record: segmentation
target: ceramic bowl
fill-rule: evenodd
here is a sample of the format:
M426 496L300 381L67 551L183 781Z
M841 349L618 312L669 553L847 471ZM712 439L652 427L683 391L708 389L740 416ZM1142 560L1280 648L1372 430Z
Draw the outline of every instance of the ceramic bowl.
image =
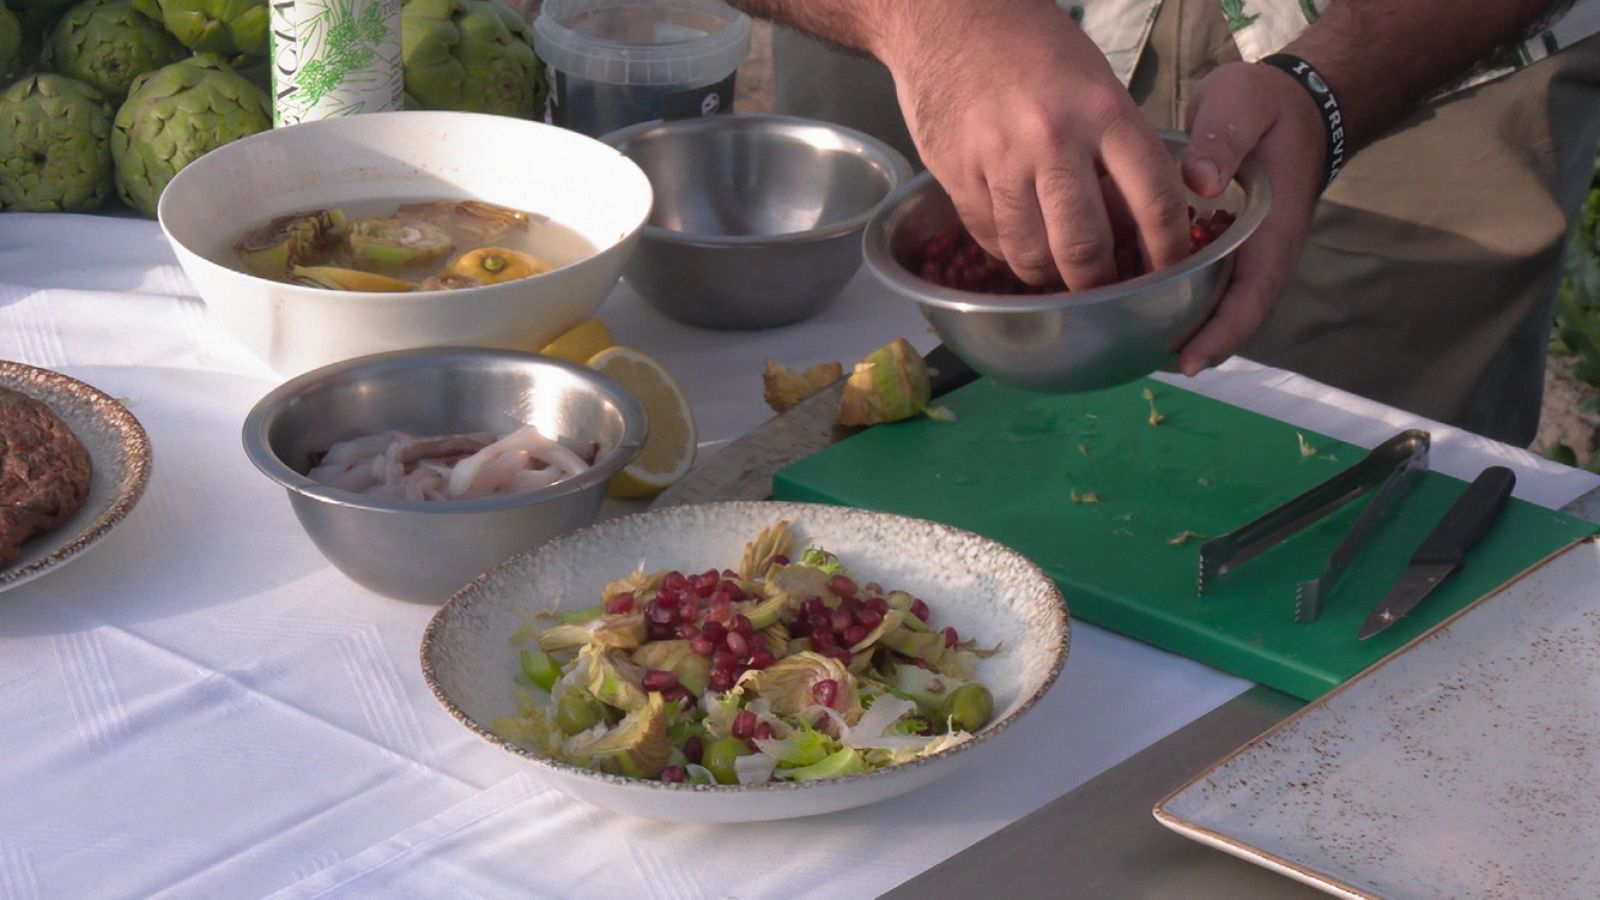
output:
M929 521L844 507L776 502L682 505L603 522L511 559L468 584L439 610L424 633L421 653L424 676L439 702L470 731L522 759L544 782L579 799L617 811L659 819L692 822L732 822L772 820L826 813L873 803L925 786L987 756L998 739L1039 701L1060 674L1069 645L1068 613L1060 592L1043 571L1016 552L987 538ZM557 761L495 735L491 721L517 712L519 691L538 692L519 680L519 649L510 639L533 611L592 607L606 583L637 570L672 568L690 571L737 566L746 542L779 520L788 520L803 540L834 552L857 578L908 591L927 600L936 626L949 625L983 645L999 644L999 653L979 663L978 675L995 697L994 719L969 741L904 764L838 778L741 786L674 784L609 775Z
M649 181L638 167L614 149L578 133L537 122L499 116L457 112L405 111L326 119L263 132L223 146L183 168L162 193L157 214L177 258L199 294L223 324L281 375L293 375L330 363L378 352L432 346L482 346L535 350L595 313L619 280L653 202ZM232 244L244 231L280 215L338 206L360 215L386 214L399 203L431 199L481 199L541 215L573 230L594 248L592 254L535 277L464 290L397 293L326 290L255 277L231 266Z

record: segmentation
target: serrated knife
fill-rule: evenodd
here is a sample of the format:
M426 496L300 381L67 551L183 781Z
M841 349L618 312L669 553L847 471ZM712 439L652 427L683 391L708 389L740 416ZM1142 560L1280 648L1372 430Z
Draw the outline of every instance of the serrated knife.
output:
M783 466L819 451L860 430L835 426L834 421L848 374L720 449L716 454L660 493L651 505L651 509L697 502L732 500L762 500L771 498L773 475ZM975 380L978 374L941 343L922 357L929 367L932 397L938 397Z
M1482 472L1448 510L1411 557L1406 571L1379 604L1374 608L1361 627L1357 638L1365 640L1385 630L1410 612L1442 582L1465 563L1467 552L1483 538L1502 510L1515 484L1515 474L1504 466L1491 466Z

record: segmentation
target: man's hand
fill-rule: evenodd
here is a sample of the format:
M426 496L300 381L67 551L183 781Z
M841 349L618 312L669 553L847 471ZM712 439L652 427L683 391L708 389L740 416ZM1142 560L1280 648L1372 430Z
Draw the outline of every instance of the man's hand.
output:
M1059 277L1074 291L1118 280L1114 222L1136 240L1148 269L1180 261L1188 252L1187 204L1179 172L1163 141L1147 123L1101 53L1064 11L1053 3L1028 0L999 4L982 0L943 0L937 3L895 4L898 15L880 31L873 50L894 74L900 104L924 162L952 198L960 217L981 246L1006 260L1023 280L1040 285Z
M1326 128L1311 96L1286 72L1264 65L1234 63L1218 68L1198 84L1188 108L1190 141L1183 159L1183 177L1195 194L1215 198L1229 184L1244 157L1253 155L1264 168L1272 189L1271 210L1253 236L1237 252L1232 280L1211 319L1182 347L1176 367L1189 377L1228 358L1260 330L1294 272L1320 188L1320 177L1326 152Z

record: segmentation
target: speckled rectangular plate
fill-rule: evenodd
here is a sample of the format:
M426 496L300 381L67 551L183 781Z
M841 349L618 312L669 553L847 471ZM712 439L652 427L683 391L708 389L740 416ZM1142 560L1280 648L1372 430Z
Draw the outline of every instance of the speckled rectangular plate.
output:
M1156 819L1181 834L1335 894L1356 897L1600 897L1600 540L1590 537L1559 552L1249 743L1158 803Z

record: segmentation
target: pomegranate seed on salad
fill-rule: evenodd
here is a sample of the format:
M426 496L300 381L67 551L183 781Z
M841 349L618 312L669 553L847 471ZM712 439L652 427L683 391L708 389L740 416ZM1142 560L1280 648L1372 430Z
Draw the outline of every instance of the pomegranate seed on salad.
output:
M891 766L953 746L985 726L994 715L992 694L979 677L983 659L999 651L962 638L954 626L936 622L936 611L923 599L863 578L825 548L806 546L787 522L777 522L748 544L739 569L640 571L610 583L594 607L518 631L522 666L513 674L528 697L519 713L493 719L495 733L546 756L607 772L677 783L740 783L740 773L769 772L768 780L815 780ZM982 266L985 261L950 239L962 266ZM767 757L754 766L734 761L753 754Z

